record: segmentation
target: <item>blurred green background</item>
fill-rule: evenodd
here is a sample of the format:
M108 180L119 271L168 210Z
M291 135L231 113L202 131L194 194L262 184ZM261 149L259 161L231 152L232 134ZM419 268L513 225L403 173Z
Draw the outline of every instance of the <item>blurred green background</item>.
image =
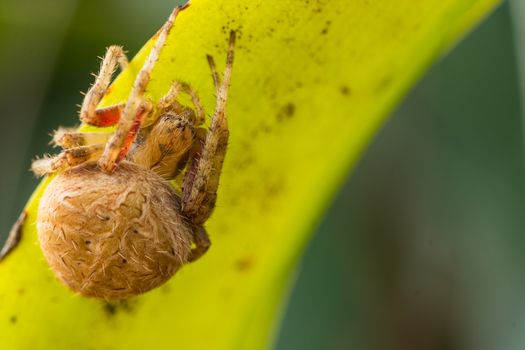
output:
M328 211L303 258L296 283L276 341L276 349L525 349L525 243L524 228L525 190L518 57L525 57L519 45L525 38L525 5L521 0L505 4L431 69L381 130ZM39 181L27 170L33 157L52 150L48 145L49 133L59 125L67 126L77 123L77 106L93 78L87 73L98 70L98 58L109 44L122 44L132 56L163 22L174 4L173 0L151 0L147 2L131 2L122 0L90 1L56 0L45 2L22 0L0 0L0 100L1 104L0 151L0 238L3 239Z

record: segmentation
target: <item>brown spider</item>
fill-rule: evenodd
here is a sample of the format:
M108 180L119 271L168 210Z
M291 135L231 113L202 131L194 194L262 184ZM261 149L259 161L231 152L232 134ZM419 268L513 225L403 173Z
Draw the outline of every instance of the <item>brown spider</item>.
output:
M122 299L150 290L165 282L184 264L200 258L211 245L203 224L210 216L215 204L219 180L229 134L225 109L232 68L235 33L231 32L225 70L222 79L217 72L213 58L207 55L216 92L216 107L209 130L204 130L205 113L197 94L187 83L175 82L164 97L156 104L144 96L152 70L177 15L185 7L176 7L159 33L155 45L137 76L127 102L122 105L97 108L110 83L112 74L118 64L124 69L129 62L120 46L109 47L101 65L100 73L86 95L80 111L80 118L83 122L97 126L118 125L114 133L78 132L67 129L59 129L52 140L64 149L60 154L33 161L32 170L39 175L57 173L43 194L38 211L37 228L39 239L45 258L59 279L79 294L110 299ZM166 182L184 170L181 191L177 192ZM183 105L176 100L180 93L188 94L194 105L193 109Z

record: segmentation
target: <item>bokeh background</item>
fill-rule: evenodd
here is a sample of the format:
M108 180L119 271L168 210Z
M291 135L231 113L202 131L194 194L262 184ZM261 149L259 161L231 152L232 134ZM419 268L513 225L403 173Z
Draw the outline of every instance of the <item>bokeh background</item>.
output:
M330 208L302 259L296 283L276 341L276 349L525 349L525 181L522 109L520 103L520 76L525 77L525 1L517 0L503 5L432 68L409 95L378 134ZM59 125L70 125L76 122L77 106L93 78L86 72L95 72L106 45L123 44L132 56L155 31L174 5L172 0L133 2L122 0L56 0L50 1L0 0L0 241L5 236L38 182L28 170L33 156L52 151L48 145L49 133Z

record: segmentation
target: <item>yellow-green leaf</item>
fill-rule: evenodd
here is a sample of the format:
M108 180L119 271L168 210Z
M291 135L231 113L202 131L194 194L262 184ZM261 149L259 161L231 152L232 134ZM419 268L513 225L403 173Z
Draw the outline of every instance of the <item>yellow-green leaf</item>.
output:
M27 207L29 215L20 245L0 265L0 321L1 347L7 349L151 349L164 348L187 349L261 349L270 345L296 262L324 208L345 175L388 112L427 66L496 4L498 0L400 0L396 1L339 0L196 0L179 17L152 75L147 94L158 100L167 90L174 79L186 80L198 89L208 112L214 109L213 87L205 56L212 53L222 70L230 28L239 32L228 109L231 139L222 177L216 211L207 224L213 245L203 259L185 267L165 286L129 301L109 306L102 301L76 296L57 281L47 266L37 243L35 225L37 204L46 182L36 190ZM126 100L134 77L152 46L150 41L136 57L127 71L119 76L104 104Z

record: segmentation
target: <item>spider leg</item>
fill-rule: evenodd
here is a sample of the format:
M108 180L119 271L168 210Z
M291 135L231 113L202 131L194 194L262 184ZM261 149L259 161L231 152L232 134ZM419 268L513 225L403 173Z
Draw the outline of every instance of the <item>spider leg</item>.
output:
M214 60L212 56L210 55L206 55L207 59L212 75L212 77L216 91L217 92L219 91L221 84L221 82L220 77L216 68L216 65Z
M217 96L216 109L200 155L192 159L185 177L183 181L182 209L183 213L189 217L195 225L199 225L205 222L211 214L215 205L220 174L226 151L229 133L226 116L226 105L227 95L231 77L231 73L233 61L233 53L235 41L235 31L230 31L230 44L223 79L217 90Z
M5 257L13 251L19 243L22 238L22 228L26 220L28 215L26 211L23 211L15 223L12 227L8 235L8 237L4 245L0 251L0 262L5 259Z
M195 122L195 126L199 126L205 123L205 112L203 106L197 93L190 85L184 82L177 82L180 86L180 88L182 92L184 92L190 96L192 100L192 102L195 108L195 114L196 118Z
M196 91L187 83L180 81L174 81L167 94L159 101L158 108L162 110L168 111L173 110L177 113L191 112L193 119L194 119L193 123L196 127L204 124L205 118L205 113L204 108ZM182 92L188 94L192 100L195 110L190 109L181 105L177 100L178 95Z
M184 176L191 176L188 174L195 174L196 169L197 161L200 157L207 133L207 130L201 127L195 129L195 134L194 141L191 147L184 157L177 165L175 173L173 177L174 178L187 167L187 170Z
M126 68L128 64L128 60L121 46L110 46L107 50L105 56L102 61L99 73L96 77L94 84L91 87L86 94L81 107L80 114L80 120L91 125L104 126L112 125L113 124L100 125L104 123L104 118L105 114L100 115L96 110L100 101L106 92L111 81L111 78L118 63L122 69Z
M206 253L209 248L211 244L210 240L204 228L202 227L197 227L195 231L193 236L195 247L191 251L188 261L192 262L200 258L204 254Z
M129 146L134 142L137 132L133 133L133 129L136 125L138 120L137 115L140 114L140 110L147 102L144 98L145 91L150 79L150 74L159 56L161 50L165 44L168 35L174 23L176 17L179 12L187 6L178 6L173 11L165 24L158 34L157 40L141 70L139 72L133 86L126 104L123 110L117 129L107 144L101 157L98 162L99 165L103 171L110 173L114 171L118 164L126 155L129 150ZM142 121L141 119L137 128L139 129Z
M140 130L141 125L145 118L153 109L153 105L148 101L144 101L140 106L136 113L135 117L132 122L131 126L126 136L115 161L113 166L114 168L123 160L124 160L130 151L133 144ZM110 139L106 145L105 150L107 150L108 146L112 139ZM115 135L114 133L111 137L113 138ZM100 165L100 158L99 163Z
M67 149L55 156L51 157L46 157L33 161L32 166L32 171L37 175L41 176L52 173L66 170L74 166L79 165L85 162L96 160L102 152L104 148L103 144L84 146Z
M53 136L52 145L59 146L65 149L82 146L100 144L104 144L108 141L111 136L111 133L99 132L77 132L76 129L60 128L54 132Z
M118 123L122 113L125 104L119 104L110 106L96 109L94 115L88 120L83 120L90 125L101 127L105 127L112 126Z
M181 84L175 81L171 86L167 93L161 98L158 104L158 109L166 111L173 110L178 113L182 112L183 107L177 100L177 98L180 93L182 89Z

